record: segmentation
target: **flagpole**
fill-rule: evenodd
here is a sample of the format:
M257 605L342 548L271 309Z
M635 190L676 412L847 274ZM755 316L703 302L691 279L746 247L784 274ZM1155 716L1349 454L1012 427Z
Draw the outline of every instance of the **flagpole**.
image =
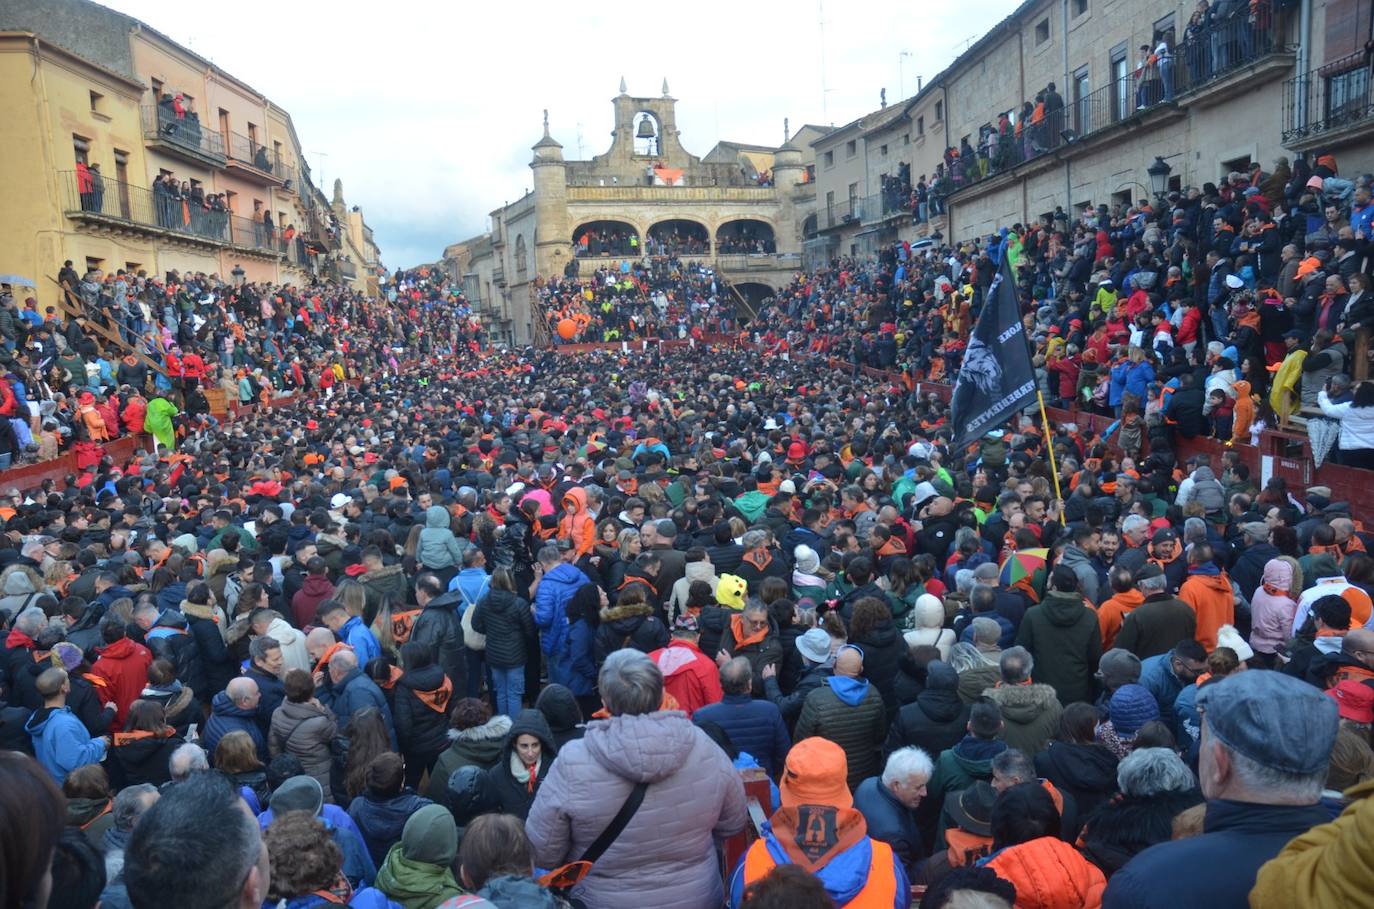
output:
M1062 503L1063 499L1055 455L1053 448L1053 437L1049 427L1042 391L1037 387L1037 398L1051 471L1057 500ZM1062 526L1066 523L1061 504L1059 516Z

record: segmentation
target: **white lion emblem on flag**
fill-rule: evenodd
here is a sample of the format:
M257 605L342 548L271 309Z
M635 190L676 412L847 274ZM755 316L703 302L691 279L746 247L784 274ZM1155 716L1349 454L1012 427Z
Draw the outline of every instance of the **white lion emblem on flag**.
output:
M992 349L975 337L970 340L961 365L961 379L966 375L982 394L995 401L1002 397L1002 370Z

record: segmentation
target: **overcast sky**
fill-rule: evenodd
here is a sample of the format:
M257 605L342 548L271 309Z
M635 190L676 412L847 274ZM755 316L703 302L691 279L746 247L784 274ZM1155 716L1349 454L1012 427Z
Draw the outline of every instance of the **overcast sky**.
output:
M781 145L785 116L795 129L803 123L845 123L878 106L881 88L891 102L915 92L918 75L929 80L969 44L1014 9L1018 0L963 0L956 4L830 0L818 1L754 5L714 0L671 5L528 2L292 2L288 0L237 0L229 5L158 0L107 0L107 5L143 20L239 77L290 112L316 180L329 192L335 177L343 178L347 202L362 206L389 268L436 261L446 245L486 230L489 211L531 189L530 147L541 137L542 109L549 109L552 133L570 159L601 154L610 145L612 106L622 74L632 95L658 96L665 76L676 99L681 140L690 153L703 156L720 139Z

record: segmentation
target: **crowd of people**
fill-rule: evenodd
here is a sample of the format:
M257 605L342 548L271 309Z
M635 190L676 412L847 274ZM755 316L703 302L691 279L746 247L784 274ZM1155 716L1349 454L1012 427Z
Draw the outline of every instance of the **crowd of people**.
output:
M3 429L86 453L68 478L0 495L0 749L0 861L6 905L103 907L583 907L691 909L860 906L1319 906L1357 902L1372 872L1363 844L1374 764L1374 537L1330 489L1257 481L1240 454L1179 456L1179 441L1210 433L1244 442L1256 423L1293 415L1306 395L1339 424L1338 458L1367 467L1371 385L1336 381L1354 370L1343 333L1362 325L1369 270L1370 180L1343 181L1326 154L1286 175L1253 173L1148 205L1056 216L976 242L921 250L902 244L805 273L742 327L718 278L703 266L654 259L543 282L537 297L551 323L585 339L696 337L692 348L489 350L464 298L437 271L396 272L376 299L335 286L269 287L202 276L61 275L83 303L79 319L0 305ZM966 446L955 445L948 407L914 385L951 379L1004 256L1014 268L1039 380L1051 398L1118 419L1101 435L1018 416ZM93 321L120 332L169 374L102 355ZM264 406L220 424L200 401L209 382ZM117 460L103 442L127 432L145 444ZM745 786L758 790L763 821L752 821Z
M1184 29L1181 42L1172 26L1156 29L1150 43L1140 45L1129 73L1090 95L1076 99L1067 107L1062 93L1052 81L1018 108L1001 111L972 138L965 136L958 146L948 146L933 175L922 175L910 194L909 205L917 222L941 213L946 197L960 189L1043 155L1070 141L1160 104L1173 102L1179 92L1201 85L1279 47L1283 30L1282 14L1287 4L1266 0L1199 0Z

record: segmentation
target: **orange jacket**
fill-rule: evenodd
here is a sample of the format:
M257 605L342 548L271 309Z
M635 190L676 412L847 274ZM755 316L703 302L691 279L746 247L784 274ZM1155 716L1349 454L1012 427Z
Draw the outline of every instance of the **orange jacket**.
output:
M1100 909L1107 880L1100 870L1089 862L1072 846L1056 837L1047 836L1001 850L986 864L1001 877L1016 886L1016 909Z
M1181 587L1178 596L1193 609L1197 616L1196 638L1209 653L1217 648L1217 632L1222 625L1234 623L1234 599L1229 579L1225 572L1214 575L1193 573L1189 575Z
M1114 647L1114 642L1124 623L1125 616L1143 602L1145 596L1140 591L1134 589L1115 594L1098 608L1098 621L1103 643L1102 647L1104 652Z
M1249 381L1239 380L1232 385L1236 393L1233 414L1233 432L1231 441L1235 444L1250 444L1250 428L1253 422L1255 413L1254 403L1251 399L1251 387Z
M574 486L564 494L561 504L565 512L558 524L558 537L571 539L579 558L589 555L595 542L595 521L587 511L586 491L583 487Z

